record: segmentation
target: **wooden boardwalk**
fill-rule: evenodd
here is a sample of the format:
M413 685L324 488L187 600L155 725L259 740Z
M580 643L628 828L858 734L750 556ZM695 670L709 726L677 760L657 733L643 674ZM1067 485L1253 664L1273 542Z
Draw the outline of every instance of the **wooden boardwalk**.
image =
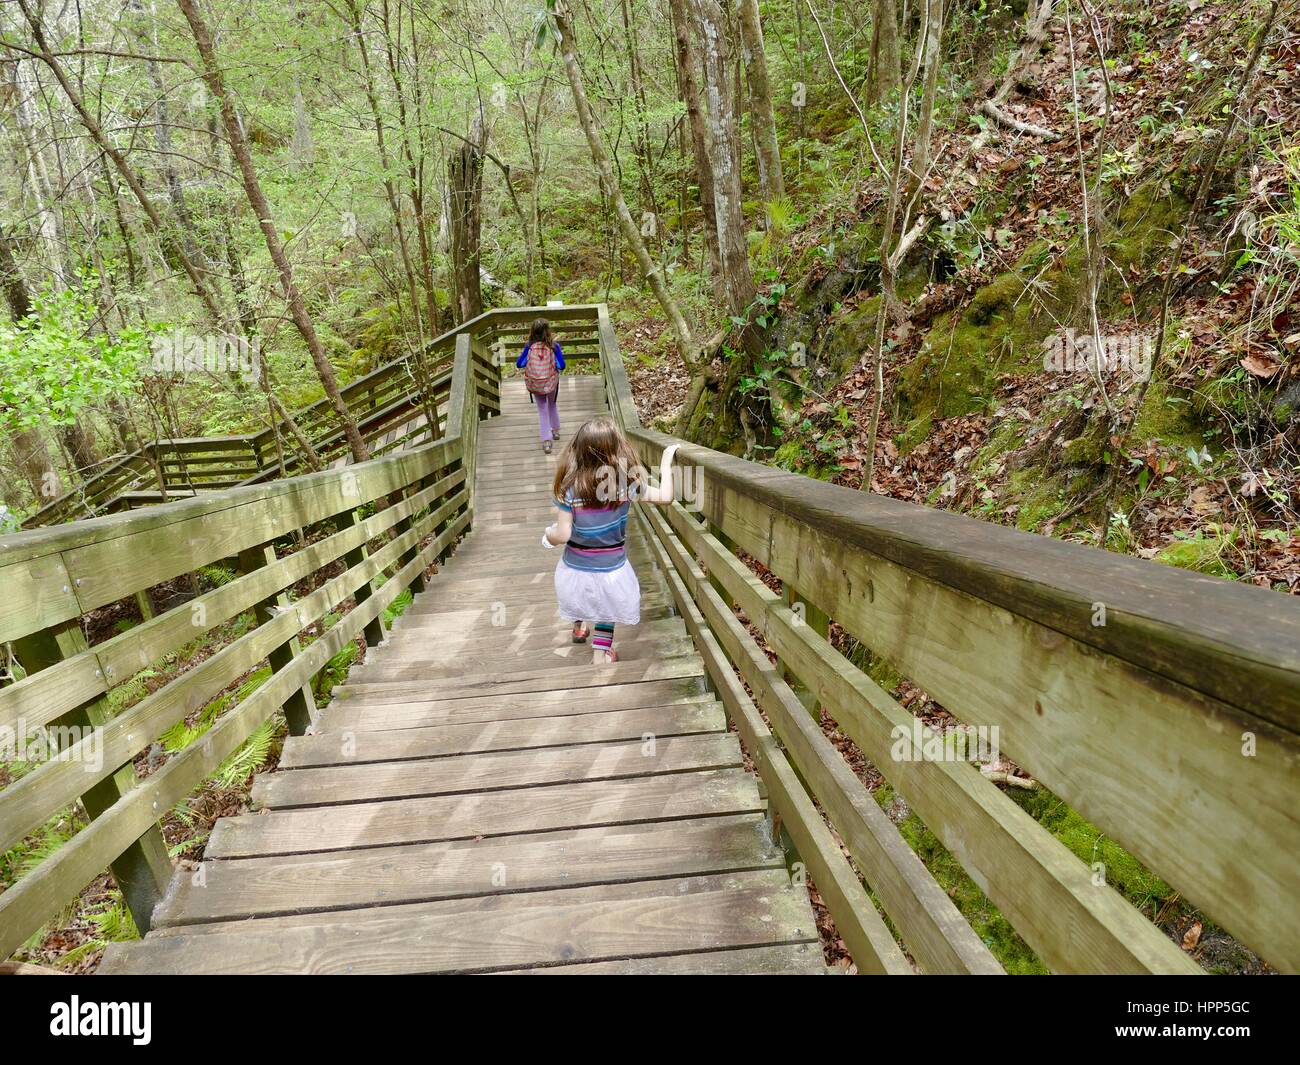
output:
M104 973L825 972L807 892L792 886L781 854L769 838L756 778L743 767L739 745L705 683L704 668L635 527L628 544L643 587L642 624L617 633L618 664L593 668L588 647L570 644L567 624L555 615L552 575L559 554L541 548L554 460L538 447L535 413L517 380L502 383L502 415L480 426L474 530L318 717L312 735L287 740L278 771L258 777L252 794L259 811L218 822L199 871L176 873L145 940L110 947L99 970ZM582 420L605 407L601 377L564 377L559 405L565 440Z

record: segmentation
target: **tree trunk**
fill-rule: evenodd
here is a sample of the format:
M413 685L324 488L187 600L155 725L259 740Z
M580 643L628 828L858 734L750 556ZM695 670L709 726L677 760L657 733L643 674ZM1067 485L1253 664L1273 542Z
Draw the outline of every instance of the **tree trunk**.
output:
M53 467L46 441L37 428L16 430L10 434L10 442L16 465L29 484L37 501L48 502L51 497L50 491L55 482L51 477ZM0 280L12 319L16 322L32 313L32 305L29 292L17 264L10 232L0 226Z
M868 102L878 104L901 85L901 63L898 37L897 0L873 0L873 21Z
M424 171L424 143L421 126L416 132L420 149L418 153L413 146L400 48L400 10L398 31L395 38L388 2L384 0L380 9L379 17L382 27L388 71L398 112L398 126L403 159L406 165L408 193L411 204L421 269L425 303L424 312L430 337L440 332L434 280L433 254L428 234ZM423 108L420 101L418 71L415 78L414 111L418 121L423 121Z
M376 140L384 190L392 219L413 317L422 342L426 331L419 329L420 311L415 271L410 254L401 205L391 173L391 164L385 136L385 126L362 28L362 14L357 0L348 0L347 8L361 63L366 95L376 132ZM430 320L426 323L429 337L437 328L437 321Z
M719 0L694 0L697 25L701 42L705 129L705 145L714 180L714 207L719 246L720 271L713 290L730 315L744 315L757 292L749 266L745 224L742 208L741 176L737 162L739 154L733 95L728 80L731 51L726 35L726 23Z
M766 61L758 0L739 0L738 9L746 73L749 85L752 117L757 148L756 156L763 200L767 204L785 197L785 188L770 85Z
M219 104L228 142L238 165L249 202L259 223L269 255L279 274L292 319L307 347L327 398L341 422L354 460L360 462L368 460L370 453L340 393L335 375L294 278L292 266L286 254L252 160L247 140L228 96L209 30L198 10L195 0L177 0L178 7L190 26L202 64L204 82Z
M182 183L173 163L173 150L172 131L167 93L159 61L152 56L146 62L146 70L155 94L153 106L154 139L170 202L182 233L186 253L196 264L203 261L193 218L187 203ZM151 34L143 39L154 52L160 52L157 29L158 17L155 3L150 2ZM135 9L142 12L140 2L136 0Z
M454 300L457 324L463 323L483 313L480 267L481 211L483 156L480 140L483 128L481 120L476 116L469 138L460 142L450 155L448 161L449 215L449 232Z
M704 242L709 263L710 276L715 285L721 273L721 263L714 200L714 180L706 146L706 134L699 89L699 59L691 36L692 20L688 0L670 0L675 43L675 57L680 90L686 110L703 222Z
M88 473L98 463L98 456L91 436L79 419L75 419L69 424L60 426L58 430L59 439L74 469L85 479Z
M916 146L913 156L913 178L911 188L913 194L926 178L930 167L934 112L937 101L937 85L940 66L940 49L946 14L944 0L926 0L924 56L925 74Z

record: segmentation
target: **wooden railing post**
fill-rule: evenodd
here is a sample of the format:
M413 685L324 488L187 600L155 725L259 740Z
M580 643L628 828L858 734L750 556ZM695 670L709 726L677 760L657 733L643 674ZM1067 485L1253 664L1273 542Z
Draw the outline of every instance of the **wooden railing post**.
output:
M734 542L716 523L703 518L702 514L696 512L703 521L704 526L712 536L718 539L729 552L736 554L736 546ZM726 603L734 609L735 603L730 594L714 574L709 573L709 582Z
M367 647L372 648L378 646L384 639L382 613L365 624L363 631ZM364 562L368 555L366 544L361 544L344 555L345 564L350 569ZM335 518L337 530L342 531L358 523L356 510L350 509L339 513ZM353 594L358 607L371 597L374 592L373 584L369 580L358 587Z
M801 624L808 625L816 635L829 640L829 616L787 582L783 586L783 598L790 607ZM789 684L801 703L805 706L814 720L820 721L820 705L814 693L788 668L784 662L778 659L782 670L782 678Z
M309 680L285 701L282 707L291 735L304 735L311 724L317 707ZM238 564L241 573L248 573L277 560L271 542L240 551ZM287 591L282 591L256 604L254 610L258 625L268 622L281 609L292 609ZM299 638L295 636L269 653L268 661L274 674L289 666L301 649Z
M110 864L110 869L122 893L137 929L142 936L150 930L153 910L165 890L172 872L172 864L159 826L155 823ZM88 643L77 619L14 640L15 653L29 676L88 649ZM87 790L80 798L89 818L94 820L136 785L135 767L129 762ZM113 718L114 714L106 696L102 696L54 720L49 727L99 728Z
M413 513L399 520L393 530L394 537L399 537L407 532L416 524L417 514ZM402 568L415 558L420 549L419 540L401 554L398 569ZM423 478L409 486L401 493L404 498L409 498L423 490L431 480ZM423 593L427 587L422 569L414 577L409 586L414 593Z

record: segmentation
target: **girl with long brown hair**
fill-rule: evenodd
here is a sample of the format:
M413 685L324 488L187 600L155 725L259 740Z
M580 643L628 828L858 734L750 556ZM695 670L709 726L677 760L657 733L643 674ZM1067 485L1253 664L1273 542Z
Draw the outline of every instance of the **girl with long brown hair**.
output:
M627 559L625 541L631 501L662 505L674 500L673 459L679 445L672 445L663 452L658 486L652 486L634 448L610 418L601 416L584 423L558 458L553 490L557 519L543 532L542 543L548 548L564 545L565 551L556 568L555 583L559 614L573 623L572 642L583 643L591 636L594 664L616 662L613 636L615 625L640 623L640 586L634 570Z

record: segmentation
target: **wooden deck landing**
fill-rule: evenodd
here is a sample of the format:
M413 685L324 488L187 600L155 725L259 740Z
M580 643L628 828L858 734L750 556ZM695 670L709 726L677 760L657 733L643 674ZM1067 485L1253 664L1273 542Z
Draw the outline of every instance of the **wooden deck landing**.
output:
M739 744L704 682L704 668L637 531L628 540L643 589L643 622L617 632L620 663L597 669L555 613L551 574L559 556L537 543L548 515L553 460L540 451L534 411L518 380L503 382L501 417L482 423L474 531L318 717L314 735L288 739L278 770L257 778L252 795L260 811L219 821L199 870L177 872L145 940L109 947L100 973L552 973L825 972L813 916L804 888L792 887L780 853L767 837L757 779L743 768ZM559 405L565 439L583 418L605 408L600 377L564 377Z

